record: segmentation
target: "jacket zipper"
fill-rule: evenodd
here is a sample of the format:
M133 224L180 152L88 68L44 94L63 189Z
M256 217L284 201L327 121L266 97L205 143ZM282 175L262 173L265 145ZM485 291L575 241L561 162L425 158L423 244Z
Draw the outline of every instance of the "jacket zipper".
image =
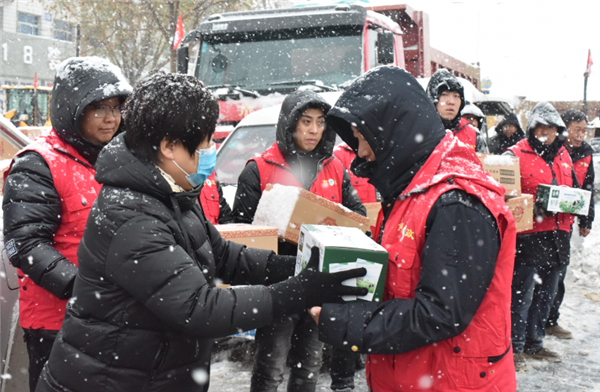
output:
M166 353L168 348L168 342L162 342L159 347L155 355L152 368L148 378L142 391L148 391L154 380L157 372L163 364L166 357Z

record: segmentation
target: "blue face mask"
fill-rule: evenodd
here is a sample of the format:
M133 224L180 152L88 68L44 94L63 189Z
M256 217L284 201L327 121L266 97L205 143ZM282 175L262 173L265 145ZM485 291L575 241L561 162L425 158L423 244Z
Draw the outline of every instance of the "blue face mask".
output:
M199 156L197 169L196 173L189 174L184 170L174 161L175 165L183 172L186 174L186 179L190 185L194 188L204 183L205 180L210 176L214 169L216 162L216 145L212 143L212 146L206 149L196 150L196 152Z

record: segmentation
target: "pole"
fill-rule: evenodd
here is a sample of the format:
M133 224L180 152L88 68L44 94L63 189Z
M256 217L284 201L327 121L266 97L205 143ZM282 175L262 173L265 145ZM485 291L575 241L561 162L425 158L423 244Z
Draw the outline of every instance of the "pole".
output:
M76 51L75 56L78 57L80 56L81 35L81 28L80 24L77 24L76 33Z
M587 117L587 84L589 75L588 72L585 72L584 75L584 89L583 108L583 112Z

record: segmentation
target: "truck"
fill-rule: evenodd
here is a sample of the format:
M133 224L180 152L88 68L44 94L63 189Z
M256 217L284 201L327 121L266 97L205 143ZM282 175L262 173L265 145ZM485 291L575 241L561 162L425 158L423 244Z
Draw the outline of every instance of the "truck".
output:
M14 125L19 127L34 126L41 126L49 124L49 106L52 89L51 87L36 87L25 85L4 85L0 87L0 110L6 118L10 119Z
M343 4L339 5L238 12L212 15L200 23L199 28L187 35L178 51L178 71L192 74L205 83L218 97L220 106L219 124L223 126L233 126L249 113L264 107L282 102L286 95L299 88L308 88L318 91L335 91L343 84L373 67L383 64L391 64L404 67L402 32L398 24L387 17L360 6Z
M479 68L465 64L430 47L427 14L402 4L384 6L347 4L341 0L341 4L296 7L269 10L236 12L211 15L200 23L198 29L187 34L177 52L177 72L192 74L202 81L219 98L220 110L219 123L214 138L218 143L248 114L261 108L281 103L287 94L297 89L311 89L315 91L336 91L361 74L376 66L391 64L405 69L417 77L427 77L443 66L477 86L479 82Z

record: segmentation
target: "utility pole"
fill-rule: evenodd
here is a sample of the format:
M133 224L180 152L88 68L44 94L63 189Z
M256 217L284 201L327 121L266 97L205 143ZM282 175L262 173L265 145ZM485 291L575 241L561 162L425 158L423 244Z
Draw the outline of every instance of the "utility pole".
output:
M587 84L589 75L588 72L585 72L584 75L584 89L583 108L583 112L587 117Z

